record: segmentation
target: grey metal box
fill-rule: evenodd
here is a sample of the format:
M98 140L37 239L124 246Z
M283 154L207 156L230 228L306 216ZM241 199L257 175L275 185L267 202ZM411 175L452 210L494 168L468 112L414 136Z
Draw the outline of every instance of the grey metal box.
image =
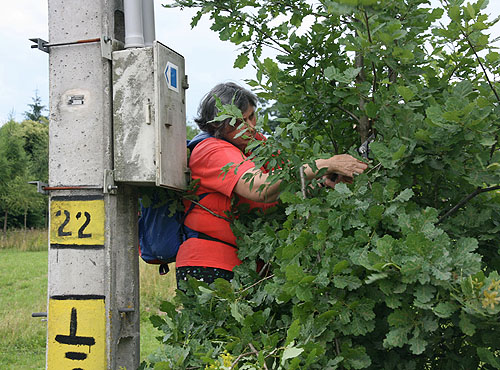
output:
M122 50L113 52L113 114L114 146L114 181L140 185L153 185L177 189L185 189L187 182L187 166L185 100L185 90L187 86L184 57L160 43L155 41L152 47Z

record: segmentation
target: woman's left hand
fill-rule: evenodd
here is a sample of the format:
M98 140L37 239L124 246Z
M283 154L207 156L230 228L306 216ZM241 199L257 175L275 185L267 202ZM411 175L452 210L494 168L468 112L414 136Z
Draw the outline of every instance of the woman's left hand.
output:
M346 176L342 175L337 175L335 179L336 180L332 180L329 175L325 175L324 177L323 175L323 184L328 187L333 188L339 183L341 183L341 182L350 184L353 183L353 178L351 177Z

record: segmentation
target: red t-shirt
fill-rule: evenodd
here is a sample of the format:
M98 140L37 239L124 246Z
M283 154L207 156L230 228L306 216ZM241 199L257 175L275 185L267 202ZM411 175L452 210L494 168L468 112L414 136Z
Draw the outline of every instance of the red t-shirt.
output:
M250 160L235 146L224 140L213 138L207 138L197 145L191 154L189 164L193 180L200 180L196 195L208 193L199 203L217 214L227 218L230 213L233 190L241 176L250 169L255 167L254 163ZM237 265L241 263L238 257L236 248L220 242L196 238L188 238L180 247L176 259L176 267L191 266L197 266L219 268L231 271ZM185 225L194 230L236 246L236 240L228 221L213 215L199 206L195 206L185 219ZM256 207L266 209L274 205L274 203L261 203L252 201L239 196L241 202L248 203L252 208ZM230 163L234 164L226 174L222 173L222 168ZM186 202L186 207L190 207L190 202Z

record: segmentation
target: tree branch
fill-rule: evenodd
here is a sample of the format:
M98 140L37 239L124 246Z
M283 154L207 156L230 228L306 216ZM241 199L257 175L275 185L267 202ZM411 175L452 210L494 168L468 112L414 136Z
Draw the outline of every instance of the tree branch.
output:
M467 42L471 48L479 64L482 69L486 79L490 87L498 101L500 102L500 98L488 75L487 71L485 67L481 61L477 52L475 48L467 34L465 33L463 29L461 29L461 32Z
M360 122L360 118L355 115L355 114L351 112L339 105L337 108L347 114L352 118L359 124Z
M366 141L369 135L370 129L370 124L367 116L362 113L365 109L365 100L363 96L360 96L359 107L361 112L361 116L359 119L358 124L356 128L360 136L361 142ZM359 85L365 82L364 67L364 56L360 51L356 51L355 58L355 66L361 69L356 78L356 84Z
M249 346L255 355L258 357L259 353L258 352L252 344L252 343L249 342ZM265 362L263 362L264 369L267 370L268 370L268 368Z
M306 184L305 177L304 168L302 165L299 170L301 183L301 188L302 194L305 200L307 198L306 189Z
M473 192L466 197L442 216L439 218L437 224L441 223L442 221L458 211L460 208L472 199L478 195L483 193L500 189L500 185L496 186L495 186L487 188L479 188L479 187Z
M461 33L473 52L481 68L490 87L498 101L500 102L500 97L497 92L490 79L489 78L487 71L484 65L481 61L477 52L469 37L460 24L460 31ZM445 4L449 6L449 2L450 1L444 0Z
M372 100L374 103L374 95L377 88L376 83L377 85L377 76L375 64L372 60L371 64L373 77L372 88L373 95L372 96ZM370 28L369 25L369 19L365 8L364 11L363 9L365 23L369 42L373 45Z
M235 359L231 365L230 369L234 369L234 368L241 358L242 358L249 355L253 354L253 352L246 352L241 354Z

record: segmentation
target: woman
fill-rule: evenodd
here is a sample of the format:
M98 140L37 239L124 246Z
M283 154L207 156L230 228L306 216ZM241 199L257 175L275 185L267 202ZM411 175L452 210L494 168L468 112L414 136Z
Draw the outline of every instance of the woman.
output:
M232 279L233 275L232 269L241 263L237 255L236 242L235 237L231 230L228 217L231 209L231 201L236 194L240 202L247 203L252 207L269 208L278 199L280 182L271 185L267 183L267 170L257 167L248 157L246 146L252 138L262 140L262 136L255 131L256 121L255 111L257 100L253 93L233 83L225 83L215 86L203 99L198 110L197 123L202 132L191 141L194 147L190 156L189 165L193 180L199 180L199 187L195 193L200 196L200 206L194 206L183 222L187 229L196 231L180 246L176 261L176 281L187 280L188 275L211 284L216 278ZM333 187L340 180L349 181L357 174L361 173L367 168L367 164L349 155L342 154L326 159L316 159L317 170L326 168L326 185ZM242 111L243 124L230 125L230 120L213 121L217 115L216 96L223 105L232 103ZM305 166L304 171L306 178L311 179L317 175L310 167ZM253 186L243 178L246 172L254 175ZM221 169L230 163L235 165L223 175ZM327 179L334 174L340 175L335 183ZM261 185L265 185L264 191L257 191ZM239 164L238 171L233 169Z

